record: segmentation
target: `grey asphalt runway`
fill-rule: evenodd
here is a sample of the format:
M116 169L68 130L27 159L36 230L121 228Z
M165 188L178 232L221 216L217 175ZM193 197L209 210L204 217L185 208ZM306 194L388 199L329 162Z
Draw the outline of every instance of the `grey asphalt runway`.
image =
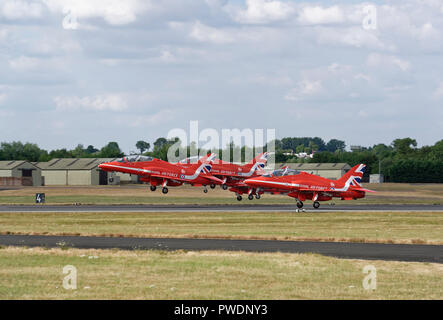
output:
M250 212L265 211L294 212L297 208L294 202L294 205L286 205L245 204L227 205L150 205L76 205L0 205L0 212L197 212L215 212L219 211L228 212ZM304 209L309 212L326 212L349 211L395 211L404 212L443 211L443 205L375 205L371 204L353 205L324 205L317 209L313 209L310 204L305 204Z
M267 240L235 240L213 239L133 238L94 237L72 236L47 236L25 235L0 235L0 245L13 246L21 246L60 247L62 242L65 246L77 248L86 248L105 249L116 248L125 250L144 249L179 250L217 250L263 252L310 253L315 253L340 258L375 260L389 260L443 263L443 245L412 245L390 244L354 243L332 242L277 241Z

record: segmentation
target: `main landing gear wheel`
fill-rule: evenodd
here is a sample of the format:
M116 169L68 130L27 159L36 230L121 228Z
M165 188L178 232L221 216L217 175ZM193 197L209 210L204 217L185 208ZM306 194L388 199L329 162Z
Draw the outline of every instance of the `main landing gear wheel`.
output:
M237 200L240 201L242 200L242 196L240 194L238 197L237 195Z
M253 195L251 194L249 194L248 197L249 200L253 200Z
M299 201L297 201L297 206L300 210L303 206L303 202Z
M150 188L150 190L154 192L155 190L156 192L156 186L151 185Z
M210 184L210 188L213 189L217 186L214 184Z
M224 184L221 186L223 190L227 190L228 188L228 186Z
M168 188L167 187L163 187L162 189L162 193L165 194L169 193L168 192Z
M261 198L260 194L256 194L256 196L255 196L257 200Z
M205 193L208 193L208 190L206 188L202 191Z
M314 201L313 203L313 207L316 209L318 209L320 207L320 203L318 201Z

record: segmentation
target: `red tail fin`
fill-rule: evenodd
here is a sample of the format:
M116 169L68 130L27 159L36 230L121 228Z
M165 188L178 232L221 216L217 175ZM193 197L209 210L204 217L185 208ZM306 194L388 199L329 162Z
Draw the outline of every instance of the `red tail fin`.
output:
M357 187L361 186L361 182L366 166L363 164L359 164L355 166L339 179L337 180L339 183L343 183L344 185L348 184Z

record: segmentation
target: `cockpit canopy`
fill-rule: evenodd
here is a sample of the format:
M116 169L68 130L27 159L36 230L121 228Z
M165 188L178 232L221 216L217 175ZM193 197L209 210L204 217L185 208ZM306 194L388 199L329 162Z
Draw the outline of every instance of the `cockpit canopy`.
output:
M139 155L129 155L131 156L126 156L115 161L123 163L128 162L145 162L152 161L153 159L152 157Z
M285 176L296 175L300 174L300 171L298 170L286 168L280 168L282 169L278 169L263 175L265 177L276 177Z
M187 164L196 163L202 158L204 157L201 156L194 156L190 157L183 159L178 162L181 164Z

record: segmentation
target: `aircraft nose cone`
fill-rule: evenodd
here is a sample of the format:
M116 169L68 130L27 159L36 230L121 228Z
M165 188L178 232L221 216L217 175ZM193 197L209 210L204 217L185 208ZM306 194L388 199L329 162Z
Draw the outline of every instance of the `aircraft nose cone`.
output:
M109 169L110 168L106 165L108 164L101 164L97 166L100 168L100 169L105 171Z

